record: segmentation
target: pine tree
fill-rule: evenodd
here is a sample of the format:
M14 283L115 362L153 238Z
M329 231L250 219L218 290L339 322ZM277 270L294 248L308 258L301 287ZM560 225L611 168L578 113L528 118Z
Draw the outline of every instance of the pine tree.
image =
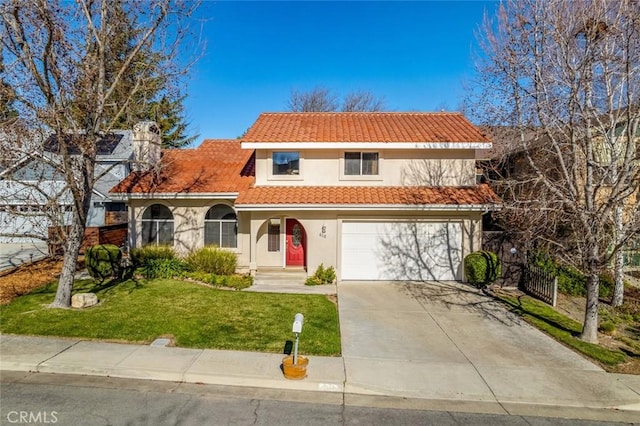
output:
M136 56L135 62L122 77L123 84L119 86L112 102L105 106L105 121L117 117L113 123L109 123L111 128L130 129L139 121L151 120L157 122L161 130L163 148L181 148L195 140L198 135L188 135L188 125L183 116L184 107L183 102L185 98L166 77L163 67L162 58L156 53L149 51L141 51ZM141 35L141 30L136 28L134 15L127 14L123 1L117 1L109 11L111 15L106 21L112 40L104 54L108 58L107 79L112 79L135 48L135 42ZM99 55L99 46L95 45L88 55Z

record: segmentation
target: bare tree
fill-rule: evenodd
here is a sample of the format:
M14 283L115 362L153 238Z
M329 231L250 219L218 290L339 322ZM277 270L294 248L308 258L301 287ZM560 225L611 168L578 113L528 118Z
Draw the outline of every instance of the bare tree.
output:
M292 90L290 97L287 104L289 110L293 112L332 112L336 111L349 112L367 112L385 111L384 99L374 96L371 92L362 90L349 92L341 102L338 96L331 90L322 86L318 86L307 92L302 92L298 90Z
M63 177L66 192L70 197L68 229L64 243L63 266L53 307L70 307L74 275L89 209L93 185L97 178L94 172L98 141L111 131L134 101L138 102L147 85L162 80L168 90L179 82L186 69L178 59L180 41L189 34L184 24L196 5L189 2L166 0L136 0L132 1L94 0L59 1L39 0L30 1L8 0L0 5L0 39L4 49L5 82L15 91L16 97L12 105L17 110L20 127L29 131L22 136L28 139L37 133L56 136L58 144L57 161L51 164ZM128 42L130 47L117 61L110 54L121 41L117 36L118 22L123 19L136 28ZM43 142L42 138L23 152L25 156L42 157ZM159 66L145 68L151 55ZM3 126L3 133L13 134L17 128Z
M371 92L361 90L348 93L344 98L341 110L344 112L376 112L385 110L385 106L384 99L375 97Z
M319 86L307 92L302 92L298 90L292 90L288 104L288 109L293 112L327 112L336 111L338 107L337 100L337 96L328 89L320 86Z
M483 54L478 64L479 77L466 109L482 124L503 126L511 130L510 159L518 161L509 175L497 183L506 205L502 217L508 225L532 239L549 245L562 260L584 272L587 277L586 313L581 338L590 342L597 342L599 277L624 246L640 231L639 199L640 169L638 154L638 137L640 77L640 3L631 0L569 2L562 0L506 0L499 8L495 21L486 19L479 36Z

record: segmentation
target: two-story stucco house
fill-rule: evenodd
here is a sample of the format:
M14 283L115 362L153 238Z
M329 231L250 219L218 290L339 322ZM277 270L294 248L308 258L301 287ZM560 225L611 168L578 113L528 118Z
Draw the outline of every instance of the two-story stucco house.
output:
M111 190L113 196L118 195L129 202L130 246L169 243L182 253L210 243L235 250L241 270L254 272L263 268L305 268L310 276L320 264L335 266L339 280L463 280L462 260L466 254L480 248L482 215L500 202L487 185L476 185L475 149L488 149L492 143L459 113L263 113L240 140L206 140L196 149L164 152L159 172L133 174Z

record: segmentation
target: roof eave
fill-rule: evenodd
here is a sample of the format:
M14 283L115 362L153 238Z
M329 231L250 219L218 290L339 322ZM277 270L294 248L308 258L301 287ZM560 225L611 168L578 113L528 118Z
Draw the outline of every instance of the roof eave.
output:
M291 210L306 211L321 210L360 211L364 210L387 211L439 211L480 212L486 213L486 212L499 210L502 206L498 204L466 204L458 205L436 204L426 204L422 205L410 204L235 204L237 211L284 211Z
M398 149L402 150L425 149L491 149L493 143L489 142L391 142L291 142L255 142L247 141L241 143L241 149L344 149Z
M110 197L115 200L130 200L153 199L236 199L240 193L236 192L219 192L197 193L122 193L115 192L110 193Z

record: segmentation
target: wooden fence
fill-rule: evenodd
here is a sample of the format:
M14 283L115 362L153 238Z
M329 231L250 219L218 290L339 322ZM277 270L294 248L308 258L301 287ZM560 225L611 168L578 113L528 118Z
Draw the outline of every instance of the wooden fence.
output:
M128 231L126 222L121 224L109 225L98 227L86 227L80 251L82 254L86 248L98 244L113 244L117 246L121 246L125 244L127 240ZM49 252L50 256L62 255L62 245L68 231L68 228L58 227L49 227Z
M526 293L547 303L554 307L556 306L557 298L557 277L535 266L526 266L525 277L523 281L523 288Z

